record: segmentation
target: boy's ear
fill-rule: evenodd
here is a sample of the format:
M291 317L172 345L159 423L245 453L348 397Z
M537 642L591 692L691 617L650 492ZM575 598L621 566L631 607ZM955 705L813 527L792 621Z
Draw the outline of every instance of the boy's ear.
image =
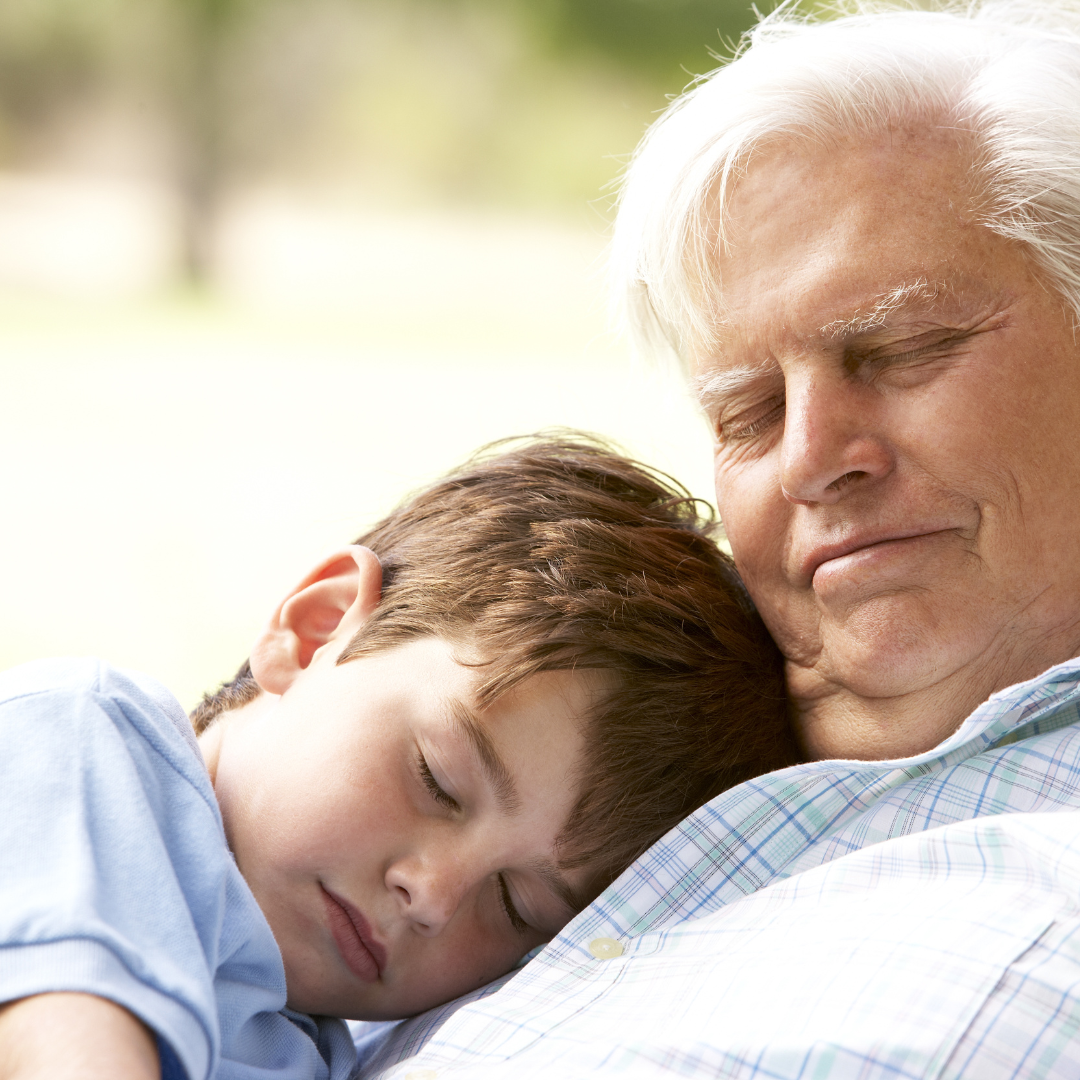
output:
M252 674L260 687L267 692L280 695L311 662L316 652L326 644L341 641L341 648L360 629L381 598L382 567L376 554L366 547L351 545L324 560L293 589L278 608L253 647L250 658Z

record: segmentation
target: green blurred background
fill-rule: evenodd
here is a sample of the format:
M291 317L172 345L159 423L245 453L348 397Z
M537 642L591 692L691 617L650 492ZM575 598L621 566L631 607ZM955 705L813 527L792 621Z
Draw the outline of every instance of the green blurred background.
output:
M697 74L710 70L755 18L745 0L1 0L0 5L0 476L5 518L0 537L0 666L54 653L97 654L157 675L187 704L234 669L281 593L326 551L359 533L402 495L490 439L563 424L601 432L710 497L708 436L672 374L636 365L605 324L602 258L612 212L611 183L650 121Z

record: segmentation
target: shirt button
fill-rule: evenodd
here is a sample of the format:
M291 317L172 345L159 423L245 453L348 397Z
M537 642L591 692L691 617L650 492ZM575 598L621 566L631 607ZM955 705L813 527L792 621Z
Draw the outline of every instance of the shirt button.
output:
M623 945L617 940L607 937L601 937L591 941L588 946L590 952L596 959L612 959L621 956L624 951Z

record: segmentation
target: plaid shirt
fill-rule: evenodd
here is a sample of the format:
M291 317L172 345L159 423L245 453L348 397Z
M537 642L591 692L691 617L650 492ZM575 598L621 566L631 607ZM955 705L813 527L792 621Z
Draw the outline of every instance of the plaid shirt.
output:
M1080 661L1069 661L987 700L947 741L922 756L883 762L825 761L795 766L733 788L691 815L653 847L525 966L472 995L395 1025L353 1025L361 1061L358 1075L408 1078L649 1076L769 1078L1080 1077L1080 814L1044 812L1080 809Z

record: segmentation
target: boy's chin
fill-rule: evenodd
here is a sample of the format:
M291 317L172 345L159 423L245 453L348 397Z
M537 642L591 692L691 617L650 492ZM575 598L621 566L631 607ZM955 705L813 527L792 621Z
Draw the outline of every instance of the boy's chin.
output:
M412 1002L388 1000L378 1001L378 995L372 995L366 1000L359 1000L355 997L347 998L335 995L289 995L287 1007L296 1012L311 1015L336 1017L344 1020L367 1021L393 1021L407 1019L470 991L462 989L458 994L429 1001L418 998Z
M381 1000L379 994L349 996L327 995L313 995L289 996L288 1007L294 1011L311 1015L321 1015L337 1017L344 1020L369 1021L393 1021L406 1019L459 997L480 987L470 985L436 996L422 993L384 996Z
M405 1019L446 1003L478 989L512 971L516 962L506 966L504 970L478 980L450 980L434 992L429 982L422 986L388 986L381 982L362 988L328 988L329 979L317 980L311 985L289 983L288 1007L296 1012L337 1017L346 1020L369 1021L389 1021Z

